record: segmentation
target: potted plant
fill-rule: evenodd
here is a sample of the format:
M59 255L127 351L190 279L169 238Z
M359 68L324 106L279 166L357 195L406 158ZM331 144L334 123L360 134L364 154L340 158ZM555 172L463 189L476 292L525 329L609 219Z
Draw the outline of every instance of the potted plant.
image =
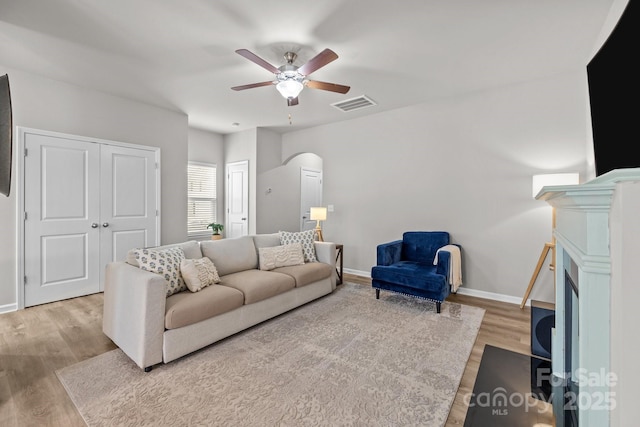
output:
M211 228L213 232L212 236L212 240L218 240L222 238L222 236L220 233L224 228L225 227L221 224L217 223L210 223L207 227L207 228Z

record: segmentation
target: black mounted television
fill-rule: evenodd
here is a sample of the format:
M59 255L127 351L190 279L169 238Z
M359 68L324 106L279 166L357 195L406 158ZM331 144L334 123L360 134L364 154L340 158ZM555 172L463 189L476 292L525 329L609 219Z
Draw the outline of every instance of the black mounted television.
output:
M638 141L640 133L638 122L636 102L639 94L640 80L635 63L638 57L640 34L639 2L629 1L619 21L606 41L587 66L589 92L596 175L598 176L615 169L640 167L640 156L638 148Z
M10 193L11 183L12 149L12 130L13 132L11 99L8 75L0 76L0 193L8 197Z

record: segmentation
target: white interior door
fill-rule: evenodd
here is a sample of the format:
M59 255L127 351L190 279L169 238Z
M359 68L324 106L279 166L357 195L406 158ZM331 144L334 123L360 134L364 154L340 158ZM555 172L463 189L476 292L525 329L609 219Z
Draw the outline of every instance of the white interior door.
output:
M25 306L29 306L99 292L100 212L100 183L100 147L96 144L45 135L27 134L25 138L24 179L25 196L24 259L25 282L24 293Z
M95 293L103 290L104 268L109 261L124 259L129 248L159 245L160 216L158 211L159 189L159 150L152 147L138 147L109 141L22 128L19 133L24 152L22 171L24 179L21 191L25 222L19 227L22 238L24 285L19 292L23 297L24 307Z
M322 171L301 168L301 231L312 229L314 229L317 222L310 219L310 207L317 207L322 206Z
M227 164L227 224L225 230L225 235L230 238L238 237L248 235L249 225L248 219L249 217L248 194L249 190L248 169L248 161L241 161Z
M157 180L157 164L155 151L104 144L101 147L101 211L100 220L101 236L100 265L103 272L107 263L117 260L124 260L130 248L155 246L159 244L158 239ZM100 291L104 289L104 274L100 275Z

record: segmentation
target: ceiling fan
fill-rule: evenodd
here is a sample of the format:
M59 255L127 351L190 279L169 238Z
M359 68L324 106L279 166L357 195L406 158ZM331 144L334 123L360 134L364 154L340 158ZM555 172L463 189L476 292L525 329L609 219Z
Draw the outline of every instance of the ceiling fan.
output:
M236 91L271 85L276 85L276 88L287 101L288 106L298 105L298 96L302 89L306 86L310 88L323 90L345 94L350 90L350 87L333 83L322 82L308 79L308 75L338 58L338 54L327 48L304 64L298 67L292 64L297 59L297 54L293 52L287 52L283 55L287 63L279 67L276 67L246 49L239 49L235 52L275 74L276 79L274 80L232 87Z

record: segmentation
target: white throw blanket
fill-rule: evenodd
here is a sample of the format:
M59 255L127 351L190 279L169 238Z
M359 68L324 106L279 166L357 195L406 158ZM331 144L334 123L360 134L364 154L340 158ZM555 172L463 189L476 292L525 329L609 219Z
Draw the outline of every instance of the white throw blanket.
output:
M433 264L436 265L438 264L438 253L441 251L446 251L450 253L449 276L449 283L452 287L452 292L457 292L458 288L462 285L461 262L461 256L459 247L455 245L445 245L437 250L434 260Z

